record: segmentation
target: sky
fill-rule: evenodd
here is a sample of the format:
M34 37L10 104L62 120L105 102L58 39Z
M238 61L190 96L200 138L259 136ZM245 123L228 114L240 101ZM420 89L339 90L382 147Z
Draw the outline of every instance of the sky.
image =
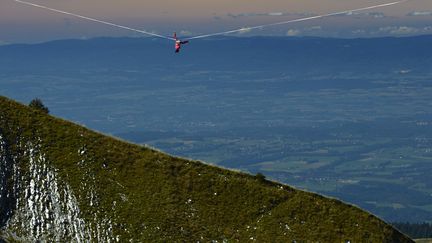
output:
M220 0L216 1L202 0L91 0L26 0L31 2L82 15L112 22L165 35L170 35L175 31L183 35L196 35L276 22L315 15L347 10L391 2L395 0L236 0ZM239 34L241 35L308 36L339 37L346 38L392 36L404 36L428 34L432 34L432 0L411 0L402 4L354 14L273 27ZM90 38L104 36L128 36L137 37L143 35L119 29L32 7L18 3L12 0L0 0L0 45L11 43L33 43L60 39L79 38Z

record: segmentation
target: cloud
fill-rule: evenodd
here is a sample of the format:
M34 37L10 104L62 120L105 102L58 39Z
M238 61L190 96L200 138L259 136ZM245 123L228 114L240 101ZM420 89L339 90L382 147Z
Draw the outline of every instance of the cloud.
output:
M415 12L411 12L406 15L408 16L412 16L410 17L417 16L432 16L432 11L413 11Z
M282 16L285 14L281 12L272 12L267 14L270 16Z
M383 27L379 29L379 32L384 33L386 33L394 35L405 35L416 34L421 30L419 29L414 27L402 26L389 26L387 27Z
M411 26L387 26L385 27L369 29L354 29L350 31L350 34L355 37L365 37L386 36L401 36L418 35L427 34L432 32L432 26L415 27Z
M241 31L237 32L240 34L244 34L250 32L251 30L252 29L246 27L239 30Z
M290 29L286 32L286 36L292 36L290 37L297 36L310 36L319 35L319 33L322 33L323 29L321 26L310 26L312 27L307 27L294 29Z
M0 40L0 46L4 45L8 45L10 43Z
M370 13L366 13L363 15L375 18L383 18L387 17L384 13L380 12L368 12Z
M322 30L322 27L320 26L312 26L305 29L307 31L318 31Z
M379 30L373 33L374 34L381 34L400 35L408 35L423 34L432 31L432 26L419 27L401 26L386 26L388 27L384 27L377 29Z
M350 32L354 35L364 35L368 32L366 30L362 29L355 29L357 30L353 30Z
M301 13L297 13L279 12L268 12L266 13L242 13L236 14L228 13L227 16L233 18L251 17L266 16L278 17L279 16L297 16L301 17L315 15L311 13L305 13L307 12Z
M386 18L387 16L382 12L348 12L347 13L335 15L336 16L351 16L359 18L359 17L363 17L380 18Z
M290 37L295 36L299 36L301 33L301 31L297 29L290 29L286 34L286 36L292 36Z

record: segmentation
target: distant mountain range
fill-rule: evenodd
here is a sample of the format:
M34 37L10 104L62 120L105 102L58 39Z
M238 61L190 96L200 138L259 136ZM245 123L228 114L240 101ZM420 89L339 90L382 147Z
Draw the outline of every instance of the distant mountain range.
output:
M192 65L196 68L224 70L233 70L242 71L254 68L261 70L273 70L279 67L287 68L287 72L299 68L303 70L317 70L337 71L341 68L356 67L365 71L372 71L379 68L395 68L394 63L402 69L412 64L419 69L428 64L420 61L431 59L429 44L432 39L430 35L424 36L397 38L392 37L369 39L341 39L306 37L254 37L244 38L224 37L193 41L184 47L181 54L175 56L173 43L169 41L149 38L99 38L88 40L62 40L33 45L19 44L0 46L2 66L2 70L13 70L25 66L33 71L41 71L49 69L51 64L62 70L97 67L118 68L170 67L175 72ZM380 63L380 67L371 65Z

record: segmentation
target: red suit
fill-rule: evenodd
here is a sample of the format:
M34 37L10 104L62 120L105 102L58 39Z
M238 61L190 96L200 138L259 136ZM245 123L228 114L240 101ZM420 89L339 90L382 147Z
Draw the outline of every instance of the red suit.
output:
M181 45L189 43L189 41L182 41L177 38L176 33L174 33L175 43L175 53L179 53L181 48Z
M180 40L176 40L175 43L175 52L178 53L180 51L181 47L181 41Z
M175 52L178 53L180 52L181 46L181 45L189 43L189 41L184 41L176 40L175 45Z

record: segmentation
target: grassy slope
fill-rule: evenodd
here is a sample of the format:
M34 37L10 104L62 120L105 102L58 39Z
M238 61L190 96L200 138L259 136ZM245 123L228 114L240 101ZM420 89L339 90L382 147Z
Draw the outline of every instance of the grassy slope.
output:
M432 239L416 239L415 242L418 243L432 243Z
M256 177L170 156L151 149L131 144L99 134L69 122L49 116L5 98L0 97L0 132L4 132L10 144L19 134L26 140L35 142L37 137L41 138L42 149L52 166L56 169L63 180L68 182L78 199L84 218L90 219L96 209L114 220L114 233L124 237L145 240L182 240L237 239L243 241L252 237L260 242L267 241L287 242L287 240L336 242L346 240L357 242L412 242L377 218L355 207L311 193L296 190L287 186L271 182L260 180ZM96 192L99 203L96 207L90 207L88 191L93 187ZM87 152L81 156L78 152L84 148ZM82 182L88 183L84 188Z

